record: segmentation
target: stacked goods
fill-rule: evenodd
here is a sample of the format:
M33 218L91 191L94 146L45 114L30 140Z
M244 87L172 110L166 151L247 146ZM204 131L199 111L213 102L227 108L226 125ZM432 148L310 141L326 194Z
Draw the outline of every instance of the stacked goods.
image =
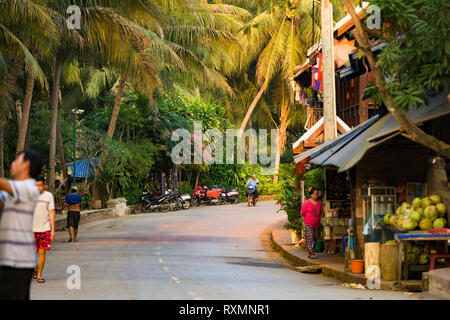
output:
M413 265L425 265L429 263L430 254L436 254L437 250L434 243L430 243L422 244L418 242L408 242L407 245L406 256L408 264ZM405 262L405 256L403 251L402 256L402 262Z
M415 198L411 204L404 202L397 209L395 214L388 212L383 219L386 224L409 231L415 230L417 229L426 231L430 229L445 228L447 224L445 217L447 213L447 209L441 198L437 193L424 198Z

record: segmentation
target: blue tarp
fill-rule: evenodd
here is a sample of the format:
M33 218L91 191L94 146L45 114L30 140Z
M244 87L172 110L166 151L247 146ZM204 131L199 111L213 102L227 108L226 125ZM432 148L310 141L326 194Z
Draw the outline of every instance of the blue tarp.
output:
M86 159L77 160L76 163L76 177L79 178L86 178L86 174L88 178L94 173L94 166L98 163L99 159L97 158L93 159L89 159L85 158ZM73 176L73 162L67 164L68 169L68 173L72 178Z

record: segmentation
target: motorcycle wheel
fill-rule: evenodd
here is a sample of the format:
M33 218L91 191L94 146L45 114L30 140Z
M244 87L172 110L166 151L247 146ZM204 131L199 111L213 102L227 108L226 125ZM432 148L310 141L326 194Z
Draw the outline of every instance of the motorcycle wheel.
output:
M240 202L240 198L238 197L236 197L233 202L233 204L238 204Z
M251 206L251 199L250 195L247 199L248 205L249 206Z
M253 206L256 206L256 197L253 196L252 198Z
M185 210L189 209L190 207L190 202L186 201L182 204L182 208Z
M195 206L195 207L200 205L200 203L198 199L197 198L193 198L192 201L193 206Z
M170 204L168 203L164 203L160 205L160 209L159 207L160 212L168 212L170 208Z
M138 214L142 213L142 205L140 204L138 204L134 206L132 212L134 214Z

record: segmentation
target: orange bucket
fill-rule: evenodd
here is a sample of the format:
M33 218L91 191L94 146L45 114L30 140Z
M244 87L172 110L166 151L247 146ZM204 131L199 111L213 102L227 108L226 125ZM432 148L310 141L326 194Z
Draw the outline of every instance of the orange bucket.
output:
M360 274L364 272L364 260L350 260L351 266L351 272L355 274Z

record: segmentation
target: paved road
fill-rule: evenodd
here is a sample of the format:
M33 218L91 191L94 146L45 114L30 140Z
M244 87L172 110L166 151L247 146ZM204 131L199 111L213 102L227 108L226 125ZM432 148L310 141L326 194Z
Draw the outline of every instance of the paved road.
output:
M400 292L387 292L352 289L345 287L339 282L320 275L304 274L292 271L282 258L270 249L267 239L261 236L267 227L283 218L282 213L276 213L278 206L268 202L261 202L255 207L248 207L244 204L193 208L186 211L137 215L111 219L80 226L79 243L67 243L68 233L57 233L52 249L49 253L44 274L47 284L32 283L31 299L248 299L422 299L433 298L427 294L407 294ZM65 272L70 265L79 265L81 273L81 289L68 289L66 283L70 274Z

